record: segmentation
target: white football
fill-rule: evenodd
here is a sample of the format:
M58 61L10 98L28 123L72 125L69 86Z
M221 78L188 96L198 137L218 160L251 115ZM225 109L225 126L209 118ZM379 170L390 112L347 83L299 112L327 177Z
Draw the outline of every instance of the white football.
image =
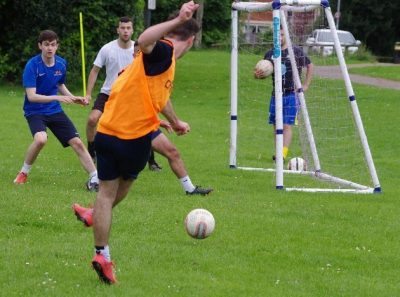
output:
M259 61L258 61L255 67L255 68L257 71L261 71L263 73L262 76L262 77L266 77L272 74L274 68L272 62L268 60L263 59Z
M186 217L184 222L187 233L192 237L198 239L203 239L209 236L213 231L215 227L215 220L212 214L208 210L198 208L200 209L195 209L189 212Z
M287 166L288 170L297 171L306 171L307 169L307 165L305 161L305 160L300 157L296 157L291 159L290 159Z

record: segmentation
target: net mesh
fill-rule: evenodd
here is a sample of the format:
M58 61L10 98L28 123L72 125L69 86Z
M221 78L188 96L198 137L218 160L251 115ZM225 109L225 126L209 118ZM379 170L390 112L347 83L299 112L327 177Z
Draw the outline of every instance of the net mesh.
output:
M327 27L323 9L319 9L311 12L285 12L291 41L293 45L301 47L314 65L314 74L310 87L305 93L305 99L322 172L347 180L364 185L371 186L371 181L360 140L357 132L345 87L344 80L340 78L340 70L337 57L332 49L308 45L314 30ZM271 26L272 12L255 13L239 12L238 97L238 122L236 159L238 167L265 168L274 168L274 162L272 158L275 152L273 126L268 124L269 103L273 87L273 81L271 77L260 79L254 79L254 67L259 60L263 58L266 52L273 47L273 34ZM300 110L293 129L293 138L285 165L285 169L289 158L301 157L305 160L309 171L315 170L315 166L311 152L302 114ZM313 187L332 187L332 183L322 183L304 176L285 174L284 187L296 186ZM337 79L327 78L335 73L339 74ZM303 68L301 81L304 81L305 69Z

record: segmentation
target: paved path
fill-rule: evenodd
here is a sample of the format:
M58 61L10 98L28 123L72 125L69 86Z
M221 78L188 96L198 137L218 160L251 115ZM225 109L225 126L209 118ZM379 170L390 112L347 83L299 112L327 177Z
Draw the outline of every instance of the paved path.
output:
M353 83L367 84L368 85L391 89L400 90L400 82L396 81L379 78L375 78L356 74L350 74L350 78ZM338 79L342 78L341 72L339 66L315 66L314 70L314 74L325 78ZM384 66L388 66L399 67L400 72L400 65L385 63L376 63L374 64L356 64L348 65L348 68L354 68L370 66L377 66L375 67Z

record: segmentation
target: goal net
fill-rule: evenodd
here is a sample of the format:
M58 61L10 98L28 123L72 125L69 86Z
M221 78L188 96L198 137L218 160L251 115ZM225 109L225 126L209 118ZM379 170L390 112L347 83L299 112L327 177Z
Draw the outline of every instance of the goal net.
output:
M245 170L274 172L276 189L318 192L341 192L372 193L381 191L379 182L344 58L349 50L340 43L328 2L314 0L290 1L281 1L276 8L271 2L234 2L232 8L231 97L230 167ZM298 112L292 129L292 139L287 157L283 161L284 130L282 108L284 97L292 91L295 95ZM254 68L257 62L262 59L270 49L274 66L274 74L264 79L255 79ZM314 67L311 85L305 92L302 88L307 67L300 67L301 59L310 59ZM327 29L333 44L319 44L312 38L317 29ZM273 109L276 114L276 126L269 124L269 108L271 94L275 96L276 105ZM306 167L290 171L287 166L291 158L303 158ZM280 30L288 48L285 53L280 44ZM285 74L288 70L288 62L293 70L290 78ZM337 79L326 78L326 74L337 73ZM288 90L288 79L293 81L294 90ZM302 57L295 48L301 48Z

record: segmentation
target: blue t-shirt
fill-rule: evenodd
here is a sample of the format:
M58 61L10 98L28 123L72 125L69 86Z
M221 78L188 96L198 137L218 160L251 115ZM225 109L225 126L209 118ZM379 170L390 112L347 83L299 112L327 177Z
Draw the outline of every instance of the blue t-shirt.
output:
M289 53L288 49L281 50L281 59L282 81L282 87L283 95L294 92L294 87L295 89L293 78L293 73L290 61L288 54ZM311 63L310 59L307 57L301 48L297 46L293 46L293 50L297 67L300 77L302 72L302 68L305 67ZM273 53L272 49L265 54L264 59L269 60L273 63L272 59ZM274 96L275 92L274 91L274 72L272 78L273 88L272 95Z
M42 95L50 96L58 94L58 86L65 83L66 77L67 64L64 59L56 55L55 58L55 64L50 67L46 66L42 59L41 53L29 60L26 65L23 74L23 88L36 88L36 93ZM23 108L25 117L33 115L49 115L62 112L62 110L60 102L55 100L47 103L30 102L25 93L25 99Z

